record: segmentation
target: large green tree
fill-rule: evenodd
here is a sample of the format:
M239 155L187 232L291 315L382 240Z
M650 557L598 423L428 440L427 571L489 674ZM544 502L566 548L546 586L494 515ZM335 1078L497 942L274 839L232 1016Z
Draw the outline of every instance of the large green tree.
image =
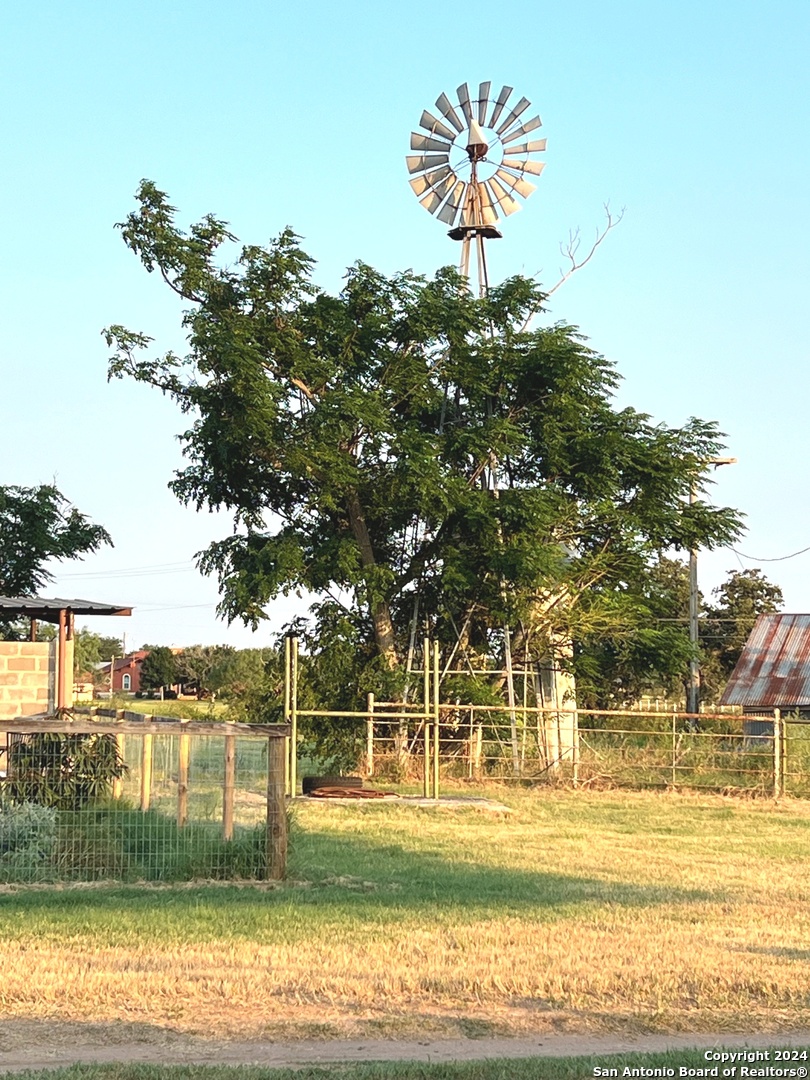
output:
M140 686L142 690L158 690L170 686L177 681L177 666L175 656L170 648L165 646L155 646L150 648L149 652L142 662L140 672Z
M173 398L190 421L181 439L187 463L170 485L184 503L232 511L235 531L202 554L201 569L219 576L222 614L256 625L275 596L307 590L323 597L316 612L326 641L340 622L355 636L354 653L380 672L401 672L417 598L421 626L471 652L497 649L505 623L514 628L523 654L540 653L554 634L575 638L633 624L639 580L664 550L723 545L739 533L739 515L702 499L686 506L691 487L707 492L707 461L723 448L716 425L693 419L677 429L654 423L643 412L614 406L617 371L564 322L527 330L527 317L543 307L543 291L527 278L511 278L480 299L470 294L454 269L442 269L429 281L408 271L388 277L359 262L349 270L339 295L323 293L312 282L312 263L289 228L266 247L244 246L230 263L224 258L234 238L224 222L210 215L184 232L164 193L145 180L138 191L138 208L121 224L125 242L184 302L188 352L152 356L148 336L114 325L105 332L112 351L110 375L148 382Z
M41 485L34 487L0 486L0 596L28 596L36 594L55 577L48 565L54 561L72 560L93 552L112 541L107 531L101 526L95 524L68 501L54 485ZM27 627L12 621L0 621L0 638L15 638L27 635Z
M0 486L0 595L23 596L34 594L53 579L54 575L48 567L50 560L62 561L74 559L95 551L104 544L113 544L105 528L94 524L67 500L54 485L40 485L36 487Z
M757 617L761 614L779 612L783 606L783 594L781 588L770 580L758 569L729 571L725 582L713 590L714 603L704 605L702 614L701 641L704 657L701 667L701 689L704 700L715 699L719 696L734 669Z

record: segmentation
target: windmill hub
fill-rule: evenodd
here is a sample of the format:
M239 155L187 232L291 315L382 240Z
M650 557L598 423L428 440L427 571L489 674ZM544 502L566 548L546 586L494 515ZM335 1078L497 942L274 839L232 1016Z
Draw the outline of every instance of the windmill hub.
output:
M478 123L474 119L470 125L467 144L465 148L471 161L479 161L484 159L489 149L489 146L484 136Z

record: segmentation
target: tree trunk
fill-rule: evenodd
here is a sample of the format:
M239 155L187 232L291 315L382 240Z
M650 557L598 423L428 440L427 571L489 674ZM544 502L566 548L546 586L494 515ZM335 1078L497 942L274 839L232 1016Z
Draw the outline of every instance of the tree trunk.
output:
M370 608L376 644L379 652L390 669L395 669L399 663L395 643L395 633L388 602L382 599L378 600L371 599ZM376 562L370 537L359 498L356 492L351 492L347 498L347 510L352 531L359 548L362 565L367 568L375 566Z

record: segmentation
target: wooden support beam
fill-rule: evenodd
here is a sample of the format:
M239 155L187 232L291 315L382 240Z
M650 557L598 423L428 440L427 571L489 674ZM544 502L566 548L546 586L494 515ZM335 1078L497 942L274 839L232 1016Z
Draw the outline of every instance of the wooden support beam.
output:
M224 738L224 771L223 794L223 839L229 841L233 839L234 827L234 802L235 780L235 736L229 735Z
M67 708L67 676L66 653L67 627L67 613L66 609L60 609L59 614L57 644L56 671L56 710L63 710Z
M184 733L179 736L178 743L178 791L177 822L178 828L183 828L188 822L188 794L190 747L190 736Z
M281 880L286 874L287 842L287 811L284 778L284 739L268 738L267 816L266 823L266 878L272 880Z
M149 809L151 799L153 748L153 736L145 733L142 738L140 807L144 813Z

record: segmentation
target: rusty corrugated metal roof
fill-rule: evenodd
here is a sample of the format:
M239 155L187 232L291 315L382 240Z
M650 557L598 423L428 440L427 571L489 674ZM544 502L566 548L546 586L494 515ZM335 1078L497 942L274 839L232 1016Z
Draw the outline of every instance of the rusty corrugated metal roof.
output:
M746 707L790 708L798 706L810 706L810 614L777 614L759 615L720 701L721 705L736 705Z

